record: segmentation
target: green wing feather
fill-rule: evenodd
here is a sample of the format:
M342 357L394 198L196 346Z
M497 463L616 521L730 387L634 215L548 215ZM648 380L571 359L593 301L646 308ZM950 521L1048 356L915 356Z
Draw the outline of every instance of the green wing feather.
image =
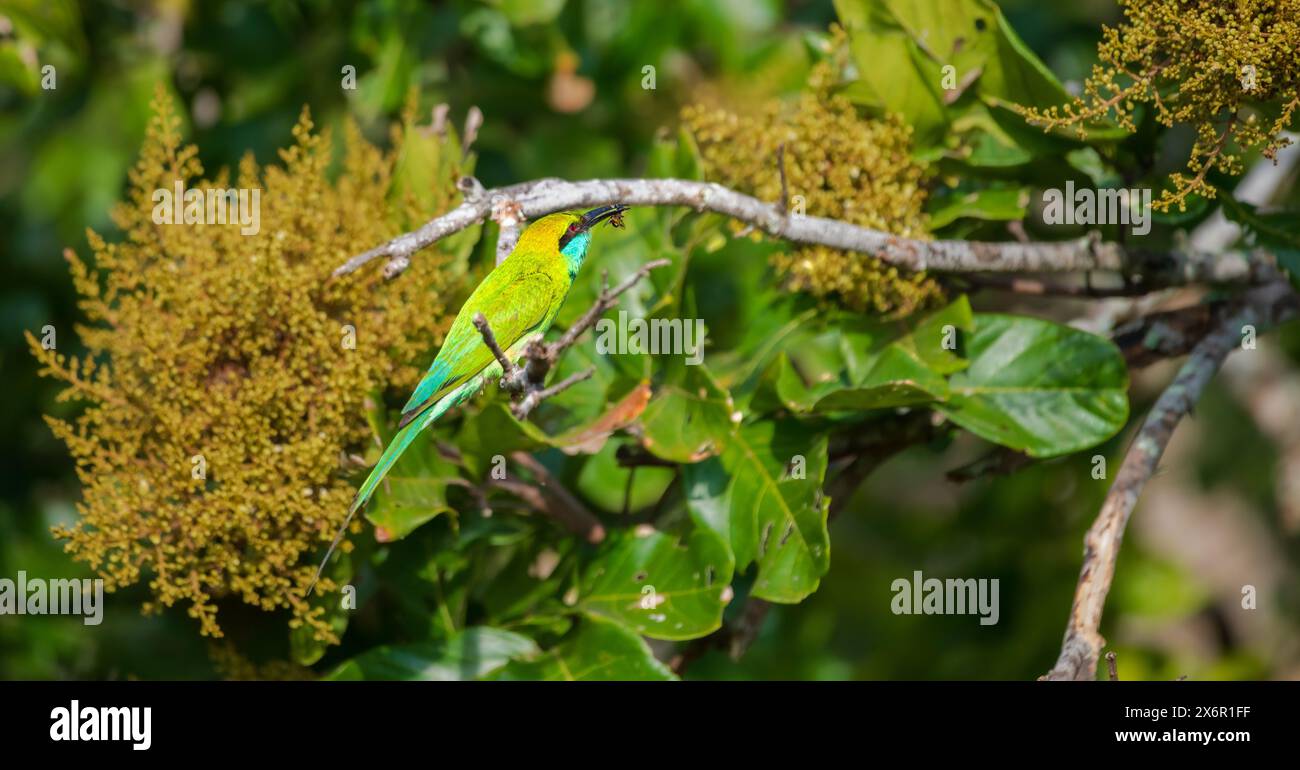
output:
M439 353L404 407L399 426L404 427L444 396L494 363L495 358L472 323L475 314L482 312L502 349L507 350L530 332L545 330L562 300L565 288L556 274L535 269L519 270L508 262L492 272L468 299L455 320Z
M355 496L344 524L336 535L312 582L313 587L355 513L366 504L384 477L421 431L452 407L473 395L481 385L485 371L495 364L495 357L471 322L477 312L483 313L503 350L508 351L529 333L546 331L572 283L562 266L547 264L547 260L528 260L526 254L522 260L508 259L496 268L471 295L455 319L441 349L405 407L399 428Z
M547 269L545 261L508 260L494 270L475 290L459 312L438 354L404 408L398 432L390 442L356 495L351 507L352 513L364 506L384 476L414 439L417 434L449 409L472 395L482 383L482 375L497 362L471 321L478 312L483 313L502 349L508 351L525 335L548 328L569 286L566 273Z
M344 523L327 552L308 590L309 594L355 513L366 504L389 470L422 430L456 405L472 396L486 379L499 374L500 367L472 321L481 311L503 351L510 355L519 355L518 343L530 334L546 332L572 284L572 259L581 262L581 256L524 246L528 236L542 223L550 222L534 240L543 243L577 218L571 215L553 215L529 226L508 258L494 269L472 293L456 317L437 356L404 407L399 429L356 494ZM579 245L585 251L585 239Z

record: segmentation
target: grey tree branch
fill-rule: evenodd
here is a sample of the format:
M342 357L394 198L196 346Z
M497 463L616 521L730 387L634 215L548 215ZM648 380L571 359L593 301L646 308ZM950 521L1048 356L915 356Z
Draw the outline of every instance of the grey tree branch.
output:
M465 199L461 205L414 230L355 256L336 269L335 276L347 275L375 259L386 258L385 274L391 277L405 270L413 253L491 216L524 221L560 211L620 203L635 206L684 206L729 216L783 240L869 254L901 269L960 273L983 272L1072 272L1107 271L1142 277L1147 282L1171 285L1194 283L1257 283L1271 277L1267 258L1261 253L1235 252L1210 253L1184 248L1166 254L1127 250L1119 244L1104 242L1093 236L1058 242L993 242L910 239L832 219L787 213L768 203L714 183L674 179L615 179L572 182L549 178L488 190L470 176L458 182Z
M496 264L500 265L513 250L518 240L524 220L520 207L516 202L511 199L500 196L493 196L491 215L500 228L496 248Z
M1105 600L1111 586L1124 531L1147 480L1151 478L1180 420L1191 412L1206 387L1234 347L1241 343L1246 325L1260 326L1276 322L1295 312L1295 296L1285 284L1274 284L1250 292L1243 303L1197 344L1171 384L1158 399L1134 439L1095 520L1085 536L1083 564L1058 661L1042 680L1094 680L1099 657L1105 642L1099 631Z

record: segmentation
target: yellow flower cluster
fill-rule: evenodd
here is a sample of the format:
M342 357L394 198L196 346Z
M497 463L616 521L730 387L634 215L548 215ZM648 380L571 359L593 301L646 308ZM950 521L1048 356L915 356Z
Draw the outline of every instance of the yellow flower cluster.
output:
M426 129L412 130L412 109L387 154L369 144L349 125L338 180L326 174L332 158L329 134L314 134L306 109L293 132L295 144L280 153L282 164L260 168L250 154L241 161L233 185L225 172L203 181L196 148L182 145L179 120L160 88L142 155L131 174L128 198L113 214L125 237L113 244L90 232L94 269L67 251L81 310L90 324L77 330L88 352L78 360L29 341L46 374L68 384L60 398L87 402L74 420L46 419L75 459L83 491L77 522L54 531L72 555L97 570L110 590L147 579L153 598L146 612L182 602L204 635L221 636L216 602L238 600L268 611L289 610L292 628L307 623L319 641L338 643L317 607L303 598L318 556L345 517L353 490L344 477L352 456L374 441L367 424L367 401L387 384L409 384L449 321L443 298L454 280L446 256L432 249L414 260L402 279L386 286L377 268L334 280L330 272L348 257L384 241L433 209L446 208L455 192L452 172L434 181L433 192L404 188L396 170L411 138L444 148L453 168L463 160L455 140L431 138ZM260 231L245 236L239 224L157 224L155 191L172 190L177 180L190 189L260 189Z
M907 237L927 237L924 205L923 167L911 157L911 129L896 116L865 120L845 97L831 93L836 80L835 51L843 50L841 31L831 57L815 66L809 92L801 94L795 103L768 102L755 113L743 116L724 108L691 105L684 110L682 119L697 143L707 174L714 180L765 200L780 201L783 191L780 163L784 163L785 191L792 209L802 206L802 213L833 218ZM786 276L791 288L834 299L855 310L902 316L932 303L941 297L941 287L922 273L906 273L870 257L817 246L784 249L774 257L774 266Z
M1107 27L1098 51L1101 61L1085 84L1085 97L1063 109L1025 110L1030 120L1046 127L1074 126L1083 134L1085 123L1110 116L1132 131L1134 127L1133 113L1138 104L1147 104L1162 125L1186 124L1196 128L1196 138L1185 170L1171 176L1172 187L1154 205L1164 211L1175 205L1185 211L1187 197L1194 193L1213 198L1216 190L1205 179L1212 168L1231 175L1242 172L1241 154L1259 149L1269 159L1290 142L1280 136L1300 109L1300 0L1120 0L1126 19L1119 27Z

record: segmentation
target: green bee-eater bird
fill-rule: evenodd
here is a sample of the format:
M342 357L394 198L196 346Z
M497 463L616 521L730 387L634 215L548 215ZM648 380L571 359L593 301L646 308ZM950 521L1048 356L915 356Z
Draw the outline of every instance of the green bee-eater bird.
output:
M612 217L616 225L627 207L619 204L594 209L583 214L569 212L552 214L535 221L523 231L511 253L476 288L459 311L438 354L403 408L399 429L356 494L345 521L317 572L317 579L355 513L366 504L383 478L419 433L453 407L473 396L487 381L501 377L503 369L472 322L477 313L483 313L499 345L512 361L520 359L527 344L547 331L563 303L586 256L593 226Z

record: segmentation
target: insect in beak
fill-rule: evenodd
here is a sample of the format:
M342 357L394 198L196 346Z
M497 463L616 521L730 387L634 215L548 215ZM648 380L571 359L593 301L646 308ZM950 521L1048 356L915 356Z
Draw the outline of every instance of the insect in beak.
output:
M624 226L623 215L629 207L623 204L615 204L608 206L600 207L587 212L582 216L581 225L582 230L590 229L601 222L608 220L616 229Z

